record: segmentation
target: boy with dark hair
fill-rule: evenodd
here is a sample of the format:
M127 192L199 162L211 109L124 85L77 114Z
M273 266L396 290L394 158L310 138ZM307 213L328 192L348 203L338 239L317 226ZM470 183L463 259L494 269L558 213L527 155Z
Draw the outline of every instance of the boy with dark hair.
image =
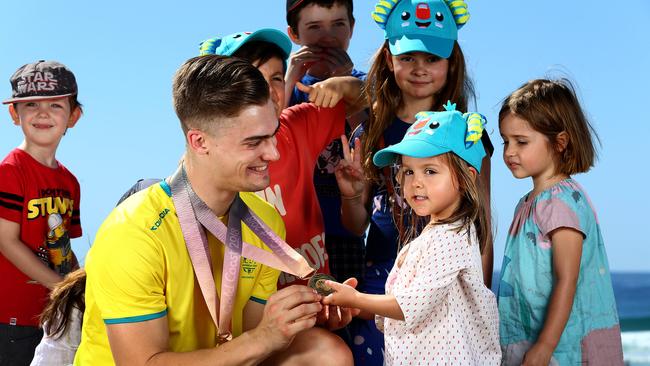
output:
M298 81L307 86L334 76L353 76L359 78L365 77L365 73L355 70L347 51L354 27L353 4L351 0L287 0L287 33L293 42L302 47L298 51L291 55L285 77L286 84L285 89L290 99L286 101L288 106L308 101L306 94L295 87Z
M55 157L57 148L65 132L76 124L82 113L81 105L77 102L77 86L74 74L65 66L56 61L41 61L21 66L10 78L13 91L12 97L2 102L9 105L9 112L15 125L20 126L25 136L24 141L0 163L0 286L0 293L8 300L0 301L0 363L8 365L28 365L31 361L34 351L42 336L38 317L47 302L49 289L62 280L63 276L79 266L71 249L70 238L80 237L82 233L79 217L80 188L77 179Z
M290 106L308 101L308 96L295 86L297 81L304 85L311 85L332 76L349 75L365 81L366 76L365 72L354 69L347 51L354 27L353 6L352 0L287 0L287 31L293 42L302 47L291 56L285 79L287 92L290 97L288 104ZM330 259L331 273L341 282L351 277L362 278L364 270L364 243L362 238L347 231L341 223L341 201L340 194L334 173L335 168L343 157L342 145L338 135L319 155L313 177L314 183L325 225L326 246ZM365 116L365 112L349 117L344 134L348 135Z

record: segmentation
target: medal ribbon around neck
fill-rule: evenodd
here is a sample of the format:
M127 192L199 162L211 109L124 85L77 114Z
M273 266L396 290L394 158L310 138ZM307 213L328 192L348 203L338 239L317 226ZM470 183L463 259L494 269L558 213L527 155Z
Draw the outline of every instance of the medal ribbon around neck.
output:
M182 164L168 180L183 235L200 288L214 323L218 330L218 340L220 344L232 339L231 321L240 268L240 257L244 257L304 279L314 271L303 257L278 236L249 208L237 193L229 211L227 227L198 196L191 187ZM223 262L221 292L221 302L214 281L211 257L204 228L225 245L226 249ZM270 248L271 252L242 241L242 221Z

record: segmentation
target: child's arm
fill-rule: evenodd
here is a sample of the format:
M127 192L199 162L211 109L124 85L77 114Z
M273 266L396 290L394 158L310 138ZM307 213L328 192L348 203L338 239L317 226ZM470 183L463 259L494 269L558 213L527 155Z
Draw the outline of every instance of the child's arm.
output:
M330 70L329 77L344 76L349 76L353 69L353 63L346 51L338 48L324 48L316 46L304 46L290 56L285 77L285 95L287 96L284 107L288 107L295 87L299 81L303 78L309 68L319 62L328 62Z
M358 112L364 108L366 103L365 98L361 98L361 89L364 83L357 78L350 76L343 76L339 77L332 77L309 86L304 85L300 82L296 83L296 87L301 91L309 94L309 101L321 107L335 107L342 98L345 103L346 107L346 115L352 115Z
M335 175L339 189L341 193L341 221L344 227L353 234L360 236L366 231L369 223L370 216L366 208L369 197L370 185L365 178L361 164L361 142L359 138L355 139L354 144L357 148L351 149L347 138L343 134L341 137L344 159L340 161L335 170Z
M30 278L51 289L62 280L62 277L45 265L20 239L20 224L0 218L0 247L0 253L22 272Z
M285 77L285 95L287 95L284 108L289 106L290 98L297 83L302 79L309 67L321 59L320 53L323 51L320 47L312 46L303 46L296 52L291 55L288 61L287 69Z
M479 176L480 182L485 193L484 197L486 210L486 215L488 219L488 228L491 228L492 221L491 210L491 187L490 183L491 171L491 162L490 157L487 155L482 159L481 172ZM491 288L493 272L493 264L494 260L493 249L493 234L491 230L487 234L487 242L481 253L481 257L483 273L484 283L487 288Z
M398 320L404 320L404 315L394 295L390 294L385 295L367 294L359 292L351 286L331 281L326 281L326 285L330 287L336 291L329 295L322 300L323 304L330 305L336 305L344 307L360 309L363 313L370 313Z
M567 323L571 312L579 274L583 240L583 234L575 230L563 227L553 231L550 235L552 243L553 266L555 281L546 316L544 326L536 342L525 355L523 365L548 365Z

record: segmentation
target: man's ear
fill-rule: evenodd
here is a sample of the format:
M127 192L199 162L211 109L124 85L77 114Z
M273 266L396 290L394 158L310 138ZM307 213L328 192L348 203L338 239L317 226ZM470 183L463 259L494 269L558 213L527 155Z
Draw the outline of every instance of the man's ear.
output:
M68 121L67 128L71 128L75 126L81 116L82 112L81 108L77 107L75 107L73 111L71 113Z
M15 107L14 108L15 103L14 105L13 103L9 105L9 111L11 118L13 121L14 125L20 125L20 119Z
M395 71L394 70L393 62L392 61L392 54L391 54L389 49L387 48L385 49L384 50L384 56L388 67L391 72Z
M555 145L556 150L560 153L564 151L567 147L569 142L569 136L566 131L561 131L556 137L556 147Z
M207 155L209 150L207 144L206 137L206 133L197 129L190 129L186 134L187 145L189 150L198 155Z
M291 26L287 26L287 33L292 42L298 45L300 44L300 42L298 34L294 32Z

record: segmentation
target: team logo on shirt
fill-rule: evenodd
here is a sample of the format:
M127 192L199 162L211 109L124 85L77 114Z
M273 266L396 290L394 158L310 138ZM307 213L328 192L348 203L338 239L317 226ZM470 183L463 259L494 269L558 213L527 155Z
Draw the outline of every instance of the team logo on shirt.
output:
M244 258L242 258L242 263L241 267L244 272L249 275L252 275L255 270L257 269L258 263L255 261L250 259ZM254 278L251 276L242 276L242 278Z
M150 230L154 231L158 229L161 225L163 220L170 211L168 208L165 208L164 210L159 213L158 218L155 223L151 226Z

